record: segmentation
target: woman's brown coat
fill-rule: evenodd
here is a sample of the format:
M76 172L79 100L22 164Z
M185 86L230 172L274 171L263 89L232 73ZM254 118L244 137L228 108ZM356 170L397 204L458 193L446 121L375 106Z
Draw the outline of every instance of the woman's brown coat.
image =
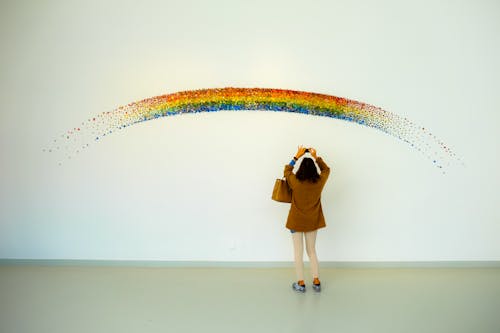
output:
M286 228L300 232L313 231L326 226L321 204L321 193L330 173L330 169L322 159L321 157L317 157L316 161L321 171L320 178L315 184L308 181L299 181L294 174L292 165L285 165L284 174L288 183L292 190L292 198L291 205L286 224Z

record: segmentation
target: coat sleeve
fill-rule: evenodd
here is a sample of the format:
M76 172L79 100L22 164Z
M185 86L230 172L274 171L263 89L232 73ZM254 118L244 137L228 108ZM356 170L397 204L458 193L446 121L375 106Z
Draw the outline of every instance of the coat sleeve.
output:
M318 157L316 160L321 172L321 180L325 183L328 178L330 173L330 169L328 165L325 163L321 157Z
M285 165L284 172L284 176L286 179L291 189L293 189L296 181L295 175L293 173L293 168L295 167L289 164L287 165Z

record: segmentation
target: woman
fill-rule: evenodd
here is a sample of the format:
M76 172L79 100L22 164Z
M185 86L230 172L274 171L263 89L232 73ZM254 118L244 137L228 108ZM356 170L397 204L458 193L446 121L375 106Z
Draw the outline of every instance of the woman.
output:
M286 227L291 231L293 240L295 256L295 267L298 281L292 284L292 288L296 291L301 292L305 292L305 286L303 272L303 240L305 237L306 245L306 250L310 260L312 277L313 277L313 289L318 292L322 291L319 276L319 266L315 248L317 229L322 228L326 226L321 204L321 193L330 173L330 169L321 158L317 156L315 148L306 148L299 146L298 150L289 164L285 166L284 175L292 191L292 198L291 205L287 220ZM297 160L303 156L308 151L315 160L308 157L304 157L296 174L293 173L293 168ZM317 162L321 173L318 173L314 160Z

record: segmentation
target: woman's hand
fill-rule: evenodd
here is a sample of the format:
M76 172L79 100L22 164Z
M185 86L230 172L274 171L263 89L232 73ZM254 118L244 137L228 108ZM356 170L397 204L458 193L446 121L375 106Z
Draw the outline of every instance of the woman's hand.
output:
M316 160L317 158L317 154L316 149L315 149L311 147L310 149L309 147L309 151L314 159Z
M296 154L295 155L296 159L297 159L304 155L306 151L307 148L306 148L301 145L302 146L299 146Z

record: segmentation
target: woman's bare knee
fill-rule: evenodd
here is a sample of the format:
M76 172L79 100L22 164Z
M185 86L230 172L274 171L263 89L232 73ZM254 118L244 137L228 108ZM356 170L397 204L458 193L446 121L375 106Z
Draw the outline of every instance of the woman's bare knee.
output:
M316 256L316 252L315 248L307 247L306 246L306 251L309 258L313 257L311 256Z

